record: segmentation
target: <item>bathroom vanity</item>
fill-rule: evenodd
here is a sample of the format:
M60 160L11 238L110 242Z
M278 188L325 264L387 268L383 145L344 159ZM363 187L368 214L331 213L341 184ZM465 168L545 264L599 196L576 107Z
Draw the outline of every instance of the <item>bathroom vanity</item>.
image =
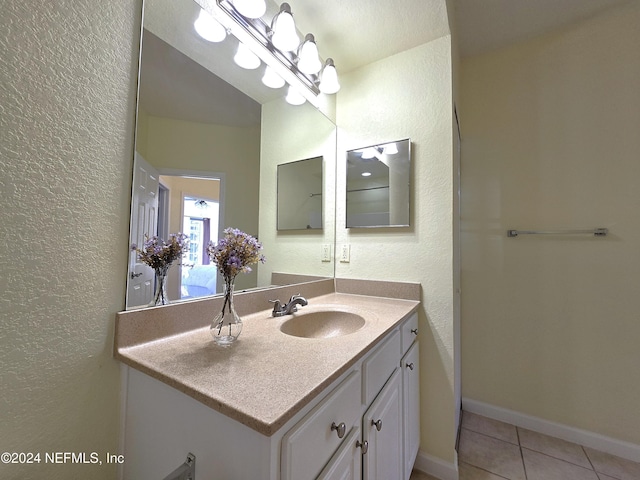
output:
M419 447L419 361L417 300L329 292L314 297L304 293L310 304L292 315L274 318L269 309L243 315L244 329L237 344L227 348L214 345L206 325L195 328L192 318L195 311L213 312L206 300L118 314L115 356L125 364L124 480L162 479L183 462L189 452L196 456L196 479L263 479L267 480L344 479L408 479ZM297 323L318 314L336 322L342 313L363 318L365 323L352 332L314 339L313 333L298 331L295 335L281 331L283 324L295 317ZM276 292L254 292L256 306ZM279 295L287 299L288 290Z

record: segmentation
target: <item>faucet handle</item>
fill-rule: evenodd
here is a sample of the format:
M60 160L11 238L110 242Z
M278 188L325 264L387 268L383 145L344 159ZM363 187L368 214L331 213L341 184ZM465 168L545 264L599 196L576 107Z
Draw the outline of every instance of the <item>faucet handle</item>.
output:
M283 307L280 300L276 299L277 300L269 300L269 302L274 304L273 310L272 312L272 316L281 316L283 312Z
M300 298L301 296L301 294L299 293L297 294L292 295L289 301L289 303L296 299L296 298Z

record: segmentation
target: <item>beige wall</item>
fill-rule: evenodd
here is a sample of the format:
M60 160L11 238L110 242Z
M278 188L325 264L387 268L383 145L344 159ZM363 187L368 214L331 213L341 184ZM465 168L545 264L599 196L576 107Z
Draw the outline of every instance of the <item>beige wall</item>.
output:
M312 106L307 103L301 106L288 105L282 98L266 103L262 107L260 208L260 240L263 244L267 262L258 268L258 285L270 284L272 272L291 273L332 277L334 272L334 262L321 262L321 244L333 244L334 238L336 132L334 124ZM322 230L300 230L278 231L276 227L277 209L277 165L318 156L323 156L324 187L323 192L324 209Z
M337 263L336 277L418 282L422 284L422 305L419 313L421 350L421 451L453 463L455 436L453 342L453 193L451 39L447 36L341 76L342 88L338 95L337 117L339 128L339 145L337 185L336 242L338 250L342 244L351 244L351 263ZM410 137L412 144L411 228L345 229L346 150Z
M0 451L19 452L118 452L120 367L112 357L114 314L124 306L133 145L137 48L142 2L97 2L82 0L56 3L3 1L0 19L0 52L2 75L0 129L0 253L0 366ZM115 465L40 464L0 466L0 477L7 480L46 478L51 480L77 478L114 479L117 471Z
M463 138L462 199L463 236L462 373L463 396L630 442L640 444L640 418L637 414L640 396L640 336L638 278L640 267L640 188L640 134L640 55L640 4L635 2L563 31L490 54L463 60L461 118ZM605 238L581 237L506 237L506 229L586 228L609 227L611 234Z
M209 172L224 173L224 181L221 218L222 228L231 227L238 228L254 236L258 234L260 169L260 126L252 127L233 127L221 125L206 124L153 116L148 116L146 123L146 145L141 147L147 152L146 160L163 173L169 170L185 170L195 172ZM236 280L237 289L256 287L257 274L255 270L250 273L239 275Z

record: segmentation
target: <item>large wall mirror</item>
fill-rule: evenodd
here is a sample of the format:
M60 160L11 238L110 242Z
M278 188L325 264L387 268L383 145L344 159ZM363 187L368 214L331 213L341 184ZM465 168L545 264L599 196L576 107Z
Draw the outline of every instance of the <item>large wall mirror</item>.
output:
M334 242L334 202L323 205L331 214L323 216L318 232L298 239L294 234L280 239L276 230L276 171L278 163L320 156L326 170L335 170L335 125L312 105L291 106L285 103L286 88L273 89L263 85L264 65L254 70L243 69L233 62L239 44L232 36L219 43L209 42L195 33L194 24L202 8L194 0L145 0L144 7L136 126L131 225L131 242L140 244L146 234L167 238L170 233L183 232L190 237L190 250L182 265L173 265L169 271L167 293L171 302L221 293L223 285L214 266L209 263L204 247L209 240L217 241L225 227L236 227L263 241L267 263L254 268L253 273L238 275L235 288L242 290L270 286L275 273L296 276L333 276L333 266L320 263L320 245ZM153 290L153 270L137 261L135 252L130 252L126 309L139 308L150 303ZM317 259L278 258L282 244L301 243L299 247L285 246L288 251L310 252L318 250Z
M410 191L411 143L409 139L353 149L347 152L346 193L346 228L369 227L405 227L410 225Z

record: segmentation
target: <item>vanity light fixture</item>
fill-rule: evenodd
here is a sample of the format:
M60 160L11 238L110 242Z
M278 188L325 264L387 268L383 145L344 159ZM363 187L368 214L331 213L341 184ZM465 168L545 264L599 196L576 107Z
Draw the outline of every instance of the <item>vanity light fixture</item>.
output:
M314 36L309 33L305 38L305 42L301 46L289 4L284 2L269 25L261 18L253 18L242 13L241 6L245 0L217 0L209 3L208 10L222 26L248 48L267 66L315 107L319 107L321 103L321 94L332 94L337 92L340 88L333 60L329 58L324 64L317 53L317 47ZM262 82L269 86L281 84L266 72Z
M340 85L338 79L337 72L332 58L328 58L326 61L324 66L320 75L320 83L319 88L322 93L329 94L333 94L337 93L340 89Z
M261 17L265 14L266 10L266 4L264 0L233 0L233 5L238 12L242 15L247 18L256 19Z
M288 3L284 3L280 5L280 10L274 17L271 24L271 31L272 35L271 40L273 46L282 51L288 52L292 52L296 50L300 44L300 40L298 36L291 9Z
M320 60L317 46L313 34L307 34L304 41L300 46L298 50L298 60L297 67L302 73L309 74L317 74L322 69L322 63Z
M285 99L287 103L298 106L305 103L305 97L300 94L293 86L289 86L287 95Z
M200 9L200 13L194 23L194 27L197 33L204 39L211 42L222 42L226 37L226 29L207 12L203 9Z
M374 158L377 154L378 153L375 148L371 147L370 147L363 150L361 156L362 159L370 159Z
M247 69L252 70L258 68L261 64L260 59L245 45L240 41L237 51L234 57L234 62L241 67Z
M266 66L265 72L262 78L262 83L268 87L276 89L284 86L286 82L269 66Z

